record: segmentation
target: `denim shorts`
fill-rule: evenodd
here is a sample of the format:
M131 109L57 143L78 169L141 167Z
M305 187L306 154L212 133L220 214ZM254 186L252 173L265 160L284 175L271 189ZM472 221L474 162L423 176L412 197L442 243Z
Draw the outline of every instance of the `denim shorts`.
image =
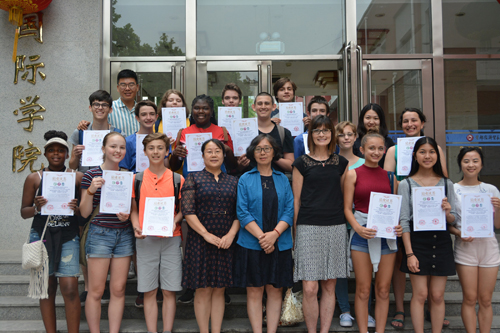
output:
M54 272L54 265L53 250L49 257L49 275L51 276L55 275L55 277L79 277L80 273L79 262L79 237L78 234L75 238L62 244L61 257L58 267L56 272ZM31 229L30 234L30 243L36 241L40 240L40 236L35 229Z
M354 232L354 235L352 236L351 245L351 250L359 251L360 252L369 253L368 244L368 243L367 239L361 237L358 233ZM397 252L397 250L391 250L388 246L386 238L382 238L381 241L381 255L385 255Z
M85 246L87 258L116 258L132 256L135 250L135 237L131 227L121 228L110 228L98 226L94 224L90 224L87 238Z

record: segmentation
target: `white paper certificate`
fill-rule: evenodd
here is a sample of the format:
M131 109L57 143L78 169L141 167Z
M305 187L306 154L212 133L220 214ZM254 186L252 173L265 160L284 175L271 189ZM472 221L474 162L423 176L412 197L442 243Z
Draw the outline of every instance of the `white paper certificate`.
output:
M288 129L294 137L302 133L303 133L304 125L302 120L303 118L303 109L302 102L296 102L292 103L279 103L279 116L281 120L280 125Z
M103 170L103 178L105 182L101 190L100 207L100 213L115 214L121 212L126 213L130 213L132 188L133 172L123 172L119 171Z
M41 215L65 215L74 216L74 211L68 206L69 202L75 198L75 187L76 173L71 172L50 172L44 171L42 181L42 196L48 201L45 205L41 207Z
M242 108L240 107L218 107L218 126L224 127L228 130L230 135L234 136L232 129L233 120L238 120L242 118Z
M462 213L461 230L461 236L466 237L485 238L494 236L493 219L493 206L491 203L491 198L489 193L468 193L462 195L461 201L462 205L461 209Z
M83 140L82 144L86 147L82 152L81 166L97 166L103 163L102 143L104 136L110 132L109 130L87 130L83 132Z
M257 118L246 118L238 120L233 120L232 125L232 133L234 149L234 156L241 156L246 153L247 148L255 137L258 136L258 125Z
M163 132L169 137L176 138L178 131L186 127L186 110L184 106L179 108L162 108L162 116Z
M408 176L410 172L411 168L412 158L413 149L416 141L421 138L419 135L419 137L397 138L397 176Z
M144 150L143 141L147 134L136 134L136 172L141 172L145 170L149 167L149 160L147 156L145 155Z
M144 217L143 221L142 234L150 236L162 236L171 237L173 236L174 222L174 213L175 197L169 197L153 198L147 197L145 203Z
M412 187L413 207L413 227L414 231L433 231L446 230L446 219L445 212L441 207L443 198L445 197L444 186L438 186L434 187Z
M310 151L308 145L308 133L303 133L303 141L305 154L309 154Z
M370 198L369 209L366 228L376 229L377 233L375 237L391 239L396 239L396 235L394 229L399 223L400 212L402 196L383 193L371 192Z
M203 143L208 140L212 138L212 133L198 133L194 134L185 134L186 140L186 147L188 151L187 160L187 171L189 172L200 171L204 169L204 162L202 156L201 148Z

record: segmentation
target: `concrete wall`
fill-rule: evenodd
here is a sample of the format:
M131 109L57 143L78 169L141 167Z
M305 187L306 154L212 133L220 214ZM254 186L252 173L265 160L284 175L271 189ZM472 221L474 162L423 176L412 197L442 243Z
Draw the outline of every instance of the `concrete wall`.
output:
M8 22L8 13L0 10L0 98L1 102L0 125L0 206L1 215L0 224L0 251L21 249L22 244L25 240L32 220L23 220L20 215L21 197L24 180L30 174L29 167L19 173L12 173L12 148L21 144L27 148L27 141L31 140L34 145L42 149L45 142L43 136L46 131L53 129L64 131L69 136L81 119L92 119L88 107L88 96L94 91L100 88L100 74L102 47L102 0L69 1L55 1L44 11L43 26L43 44L36 42L33 37L26 37L19 40L18 55L27 55L25 65L31 64L27 56L42 55L38 62L44 62L45 68L39 69L47 75L44 82L38 74L35 85L22 80L20 74L18 85L13 85L15 66L11 59L13 47L15 27ZM32 132L25 131L22 127L27 127L27 122L17 123L23 117L20 112L16 117L12 112L20 107L20 99L36 95L40 96L39 103L46 108L46 112L38 113L44 116L44 121L36 120ZM48 165L45 158L42 154L34 164L34 168L40 168L41 161ZM18 162L17 169L22 165Z

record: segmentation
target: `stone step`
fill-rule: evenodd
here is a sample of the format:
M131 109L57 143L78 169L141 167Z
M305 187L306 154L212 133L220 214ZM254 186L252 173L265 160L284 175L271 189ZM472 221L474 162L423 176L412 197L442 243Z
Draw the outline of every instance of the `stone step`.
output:
M0 318L7 320L39 320L41 317L38 301L26 297L12 296L0 296ZM232 304L226 306L225 315L225 319L243 318L247 318L246 299L246 295L231 295ZM447 316L460 316L461 312L462 293L458 292L445 292L446 312ZM124 313L123 318L132 319L144 319L143 309L134 307L135 296L126 296ZM176 319L195 319L193 304L190 304L177 304ZM64 319L64 304L62 296L56 296L56 319ZM500 313L500 292L495 292L492 299L493 313ZM411 294L406 293L404 301L405 313L410 314L410 306ZM102 304L102 319L107 318L107 304ZM391 314L395 312L395 306L393 296L391 294L391 302L389 310ZM351 307L351 312L354 312L354 295L350 294L349 299ZM340 313L337 305L335 313L336 318ZM82 319L85 318L84 311L82 311Z
M42 320L0 320L0 332L17 333L45 333ZM233 333L248 333L252 332L248 319L237 318L239 319L225 319L222 324L222 332ZM122 323L120 331L125 333L146 332L146 327L144 320L138 319L124 319ZM200 332L195 320L185 320L177 319L174 323L173 333L189 333ZM460 316L448 316L450 323L450 327L442 329L444 333L466 333ZM356 323L349 328L340 327L339 323L339 319L335 317L330 328L330 332L359 332ZM294 327L282 327L278 328L278 332L296 333L302 333L307 332L304 322ZM388 321L386 327L386 331L391 332L413 332L412 324L410 318L406 318L404 330L395 330ZM500 333L500 316L494 316L491 332ZM64 333L67 332L66 322L62 319L57 321L58 332ZM80 325L80 333L89 333L88 324L83 320ZM101 320L101 332L105 333L109 332L107 320ZM426 332L430 332L431 326L429 322L425 322L424 328ZM161 325L157 328L161 331Z

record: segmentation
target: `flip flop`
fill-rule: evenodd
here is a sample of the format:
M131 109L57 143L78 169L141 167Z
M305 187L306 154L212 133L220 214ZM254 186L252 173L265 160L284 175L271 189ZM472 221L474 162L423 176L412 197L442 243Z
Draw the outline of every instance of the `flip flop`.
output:
M404 322L405 317L405 313L400 311L397 311L394 315L394 317L398 315L402 315L403 317L403 319L399 319L393 318L391 321L391 326L398 330L403 330L404 328L405 323ZM400 323L402 326L395 325L395 323Z
M431 322L430 312L428 309L425 313L425 320L429 322ZM449 327L450 325L450 324L449 320L445 317L443 323L443 327L446 328L444 327Z

